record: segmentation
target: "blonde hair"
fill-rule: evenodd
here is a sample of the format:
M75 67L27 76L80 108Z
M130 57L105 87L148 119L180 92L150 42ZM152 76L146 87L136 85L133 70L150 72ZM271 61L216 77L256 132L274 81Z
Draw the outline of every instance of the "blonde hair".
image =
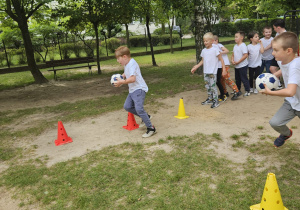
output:
M203 39L209 39L214 40L214 38L213 33L209 32L208 32L204 34Z
M115 56L118 57L123 56L125 55L129 57L131 56L129 48L125 46L122 46L118 47L115 51Z
M284 32L277 36L272 40L272 42L276 42L280 41L281 43L281 47L285 50L289 48L292 48L295 53L297 52L299 44L298 38L296 34L292 32Z

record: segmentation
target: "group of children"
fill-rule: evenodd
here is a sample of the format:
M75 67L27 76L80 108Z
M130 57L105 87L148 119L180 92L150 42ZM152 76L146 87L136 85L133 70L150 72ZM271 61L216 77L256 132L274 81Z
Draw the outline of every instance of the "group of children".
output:
M270 72L279 78L282 76L286 88L275 91L271 91L266 85L262 93L268 95L272 95L286 97L282 106L270 121L270 124L280 135L274 142L275 147L282 146L286 140L292 136L292 130L285 125L296 116L300 117L300 58L296 58L296 54L298 47L298 36L292 32L286 32L283 20L279 20L272 25L274 29L277 33L274 39L271 37L272 31L272 27L264 27L263 32L264 38L260 39L257 32L252 32L247 35L250 42L248 46L243 42L245 35L243 31L238 31L235 35L235 40L236 44L233 49L231 62L235 67L235 77L236 83L230 78L229 69L230 63L227 54L229 50L219 43L218 37L209 32L204 35L203 39L205 47L201 53L202 60L190 70L193 74L199 67L203 65L204 78L208 96L206 100L201 103L203 105L210 104L212 109L219 106L221 101L225 101L229 95L226 88L226 83L233 91L232 101L242 95L241 88L241 83L243 83L245 90L244 96L249 96L251 92L257 94L258 92L255 88L255 81L259 74L263 72L266 66L266 72ZM150 121L151 117L144 109L144 102L146 93L148 88L141 74L139 66L133 58L131 58L129 48L122 46L114 51L118 62L125 67L123 76L126 80L118 80L115 84L116 88L123 84L128 84L129 88L129 93L124 105L125 110L142 118L142 125L147 125L147 130L143 137L149 137L156 133L156 129ZM221 94L219 96L217 86ZM249 79L248 76L248 67L249 69ZM276 71L279 66L280 70Z

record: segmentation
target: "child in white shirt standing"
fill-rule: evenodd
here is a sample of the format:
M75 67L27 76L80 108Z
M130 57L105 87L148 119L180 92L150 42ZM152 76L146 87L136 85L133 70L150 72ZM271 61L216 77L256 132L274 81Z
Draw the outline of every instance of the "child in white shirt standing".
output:
M191 73L194 73L199 67L203 65L204 78L205 82L205 87L207 90L208 98L200 104L204 105L211 104L211 108L215 108L219 106L217 85L216 84L217 79L218 63L219 59L221 61L222 65L223 72L226 72L224 62L220 53L218 49L217 48L212 46L214 39L213 35L211 32L207 32L209 33L204 34L203 38L204 44L206 48L203 49L201 53L202 60L196 65L191 69Z
M270 73L270 67L272 63L272 61L274 57L272 54L273 48L272 50L272 45L271 43L273 39L273 37L271 37L272 33L272 28L269 26L265 26L263 30L263 34L264 36L261 40L262 43L264 48L264 52L262 54L262 63L260 71L260 74L263 73L265 67L267 73Z
M258 92L255 87L255 81L257 77L258 77L260 73L260 69L262 64L262 53L264 52L264 48L262 43L259 38L259 36L257 32L253 31L248 34L248 39L250 40L250 44L247 46L248 52L248 61L249 73L250 93L254 93L257 94Z

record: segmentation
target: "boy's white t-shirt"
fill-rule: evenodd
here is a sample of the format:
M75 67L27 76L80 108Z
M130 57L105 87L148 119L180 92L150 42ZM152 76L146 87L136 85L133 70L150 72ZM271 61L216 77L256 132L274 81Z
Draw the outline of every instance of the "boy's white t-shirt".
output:
M248 50L248 64L249 62L248 66L252 68L260 67L262 64L262 54L260 52L260 48L261 48L260 44L252 45L254 44L250 44L247 46Z
M220 54L218 49L215 47L208 48L210 49L205 48L201 51L201 55L200 56L204 59L203 66L203 72L206 74L217 74L218 66L218 60L219 60L217 56Z
M226 54L221 54L222 57L224 61L224 65L230 65L230 60L229 62L228 55ZM216 47L219 51L220 52L222 51L222 47L225 47L220 43L216 44L213 44L213 47ZM220 60L218 62L218 68L222 68L222 64Z
M136 80L134 83L130 83L128 84L129 88L129 93L133 93L136 90L141 89L145 91L146 92L148 92L148 87L143 78L141 74L141 72L138 64L132 57L131 60L125 65L124 69L124 73L127 79L134 75L135 77L136 75Z
M269 49L264 51L264 53L262 55L262 60L271 60L275 57L272 55L273 49L271 48ZM270 39L266 39L264 38L260 39L262 43L264 48L265 48L269 45L270 45L273 39L273 37L268 38Z
M283 79L286 86L289 84L296 84L297 86L296 94L294 96L285 98L291 105L294 110L300 111L300 57L293 59L290 63L283 65L282 66L281 61L278 61L278 64L282 72Z
M244 54L248 54L248 52L247 47L245 43L242 43L239 45L236 44L233 49L234 55L234 61L237 62L242 58ZM235 66L235 68L241 68L248 65L248 60L246 57L246 59L242 61L242 62Z

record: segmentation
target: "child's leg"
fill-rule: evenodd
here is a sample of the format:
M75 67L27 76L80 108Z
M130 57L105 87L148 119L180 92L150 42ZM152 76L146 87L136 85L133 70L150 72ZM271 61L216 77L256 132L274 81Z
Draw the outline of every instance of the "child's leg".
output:
M256 83L255 82L257 78L260 74L260 69L262 69L258 66L259 67L255 68L254 73L254 88L256 88Z
M269 122L272 128L276 131L280 133L281 135L288 136L290 135L290 131L288 127L285 125L289 122L296 116L300 117L300 111L297 111L292 108L290 103L286 100L284 100L284 102L280 109L277 112L272 118Z
M249 81L247 76L247 72L248 66L244 66L246 67L243 67L239 69L240 73L240 76L246 91L249 92L250 92L250 88ZM239 89L240 91L240 88Z
M210 84L209 86L210 82L210 74L204 74L204 77L205 87L207 91L208 99L212 100L212 95L210 91Z
M132 98L132 93L129 93L126 99L124 104L124 108L126 111L138 116L138 115L134 106L134 102Z
M144 109L144 102L146 94L144 90L139 89L135 91L131 94L131 95L137 115L142 118L143 121L147 127L147 128L151 128L152 126L150 119L147 113Z
M210 98L214 100L214 101L218 101L218 92L216 83L217 81L217 75L215 74L208 74L209 76L209 84L208 82L209 87L208 91L210 95L209 99Z
M224 91L223 87L221 83L222 73L222 68L218 68L217 77L217 83L216 81L217 86L219 89L221 98L223 99L224 97Z
M272 61L272 60L266 60L265 63L266 69L266 73L272 73L270 72L270 68Z
M258 74L262 74L266 65L266 61L264 60L262 60L262 63L260 69L260 73Z
M235 76L236 84L240 92L241 88L241 83L240 70L239 72L240 68L235 68Z
M255 70L254 68L249 67L249 82L250 88L253 88L253 81Z

